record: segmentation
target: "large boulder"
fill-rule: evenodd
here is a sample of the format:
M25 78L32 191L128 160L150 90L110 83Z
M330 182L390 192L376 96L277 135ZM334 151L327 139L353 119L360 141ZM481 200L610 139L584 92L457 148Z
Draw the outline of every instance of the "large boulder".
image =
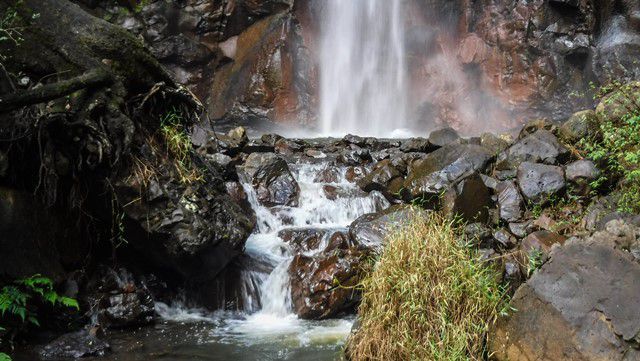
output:
M559 192L565 187L565 173L562 167L528 162L523 162L518 168L517 176L519 185L523 195L528 199L534 201L544 200L550 196Z
M152 323L155 318L155 314L154 301L148 290L142 288L130 291L106 296L99 305L98 319L102 325L112 328L125 328L146 325Z
M484 183L480 175L476 173L460 182L445 192L442 198L442 207L445 213L450 216L458 216L463 220L469 222L487 222L489 214L489 210L493 205L489 188Z
M477 172L481 172L484 170L492 156L491 152L480 146L468 144L449 144L429 154L425 157L412 163L409 169L409 173L404 183L404 187L412 198L427 197L436 197L443 191L467 177Z
M359 283L363 275L362 263L366 254L362 250L348 249L337 249L333 251L312 256L299 255L295 256L289 267L289 273L291 280L291 298L295 313L303 319L324 319L334 317L344 313L350 313L355 311L355 307L360 299L360 293L355 286Z
M584 111L578 112L573 115L565 122L558 129L560 137L565 141L573 144L583 139L586 139L596 134L598 130L598 120L595 111L591 110L586 110Z
M73 333L65 334L59 337L43 347L39 352L40 356L43 360L78 359L89 357L97 357L104 356L112 350L109 343L97 337L92 333L86 330L82 330Z
M201 179L188 184L178 181L172 164L161 164L157 166L156 175L145 184L137 177L125 176L113 183L119 201L123 204L123 233L115 235L126 240L122 246L128 247L128 257L133 258L136 266L163 273L167 279L181 282L188 281L191 285L207 284L238 255L242 252L246 240L253 230L255 223L254 215L241 208L227 193L220 175L204 168L200 170ZM131 254L142 255L136 258Z
M380 212L376 213L365 214L353 221L349 228L349 233L355 244L358 246L367 248L380 249L384 243L387 236L409 222L421 212L418 208L406 205L394 205Z
M516 168L521 162L529 162L550 164L554 164L567 158L569 154L568 149L562 145L554 135L549 130L541 129L524 137L503 152L498 157L497 164L500 169Z
M391 159L385 159L375 164L372 170L365 176L357 181L357 185L364 191L369 192L376 190L384 193L385 194L389 194L389 186L393 180L400 178L403 175L393 165Z
M290 171L286 161L280 157L272 153L253 153L247 157L244 165L238 168L240 177L245 181L251 183L256 192L258 200L261 204L268 207L279 206L297 206L300 190L299 186Z
M430 144L437 148L442 147L449 144L460 141L460 137L456 131L452 128L448 127L431 132L428 139Z
M602 243L579 240L569 240L564 246L556 248L551 252L551 259L526 283L519 288L512 299L513 314L498 321L490 341L490 350L497 361L539 360L544 361L566 360L587 361L628 361L640 359L638 344L640 340L640 314L638 310L638 298L640 294L640 264L634 261L630 254Z

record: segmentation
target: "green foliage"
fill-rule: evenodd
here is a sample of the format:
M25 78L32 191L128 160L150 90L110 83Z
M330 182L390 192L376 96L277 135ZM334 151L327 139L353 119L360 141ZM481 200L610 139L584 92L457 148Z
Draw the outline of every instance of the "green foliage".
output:
M11 357L8 355L4 353L0 352L0 361L12 361Z
M23 0L18 0L13 7L8 7L6 11L2 14L0 14L0 45L6 43L17 46L24 41L21 31L25 28L19 24L23 23L23 19L18 11L18 7L23 6ZM36 20L40 15L36 13L31 13L31 20ZM0 53L0 61L4 61L7 59L7 55Z
M373 271L362 283L363 295L359 312L360 326L355 334L350 337L347 352L352 361L377 360L397 361L412 360L426 360L454 361L483 360L486 353L486 339L489 327L499 315L507 313L508 307L504 288L499 285L497 272L482 261L476 251L465 242L454 222L434 212L425 217L416 212L414 219L405 226L400 228L386 239L385 248Z
M527 277L531 277L535 271L537 271L544 263L544 255L540 249L534 249L529 252L528 256L527 269Z
M192 154L192 147L191 140L187 132L183 115L178 111L174 109L164 115L161 119L160 131L165 141L169 155L174 158L175 167L181 183L189 184L203 180L201 174L193 165L191 160Z
M3 317L10 315L17 317L24 323L29 323L38 326L40 325L36 314L32 309L30 301L36 299L42 302L47 303L54 307L61 306L72 308L79 309L79 303L74 299L61 296L54 290L53 283L50 279L39 275L35 275L30 277L13 281L12 283L3 287L0 293L0 315Z
M621 84L616 81L600 89L599 95L602 99L602 105L606 110L599 113L600 121L599 125L600 134L596 137L582 140L579 145L584 152L586 156L604 166L605 170L600 178L590 184L595 190L599 190L619 179L618 200L619 211L640 213L640 91L637 84Z

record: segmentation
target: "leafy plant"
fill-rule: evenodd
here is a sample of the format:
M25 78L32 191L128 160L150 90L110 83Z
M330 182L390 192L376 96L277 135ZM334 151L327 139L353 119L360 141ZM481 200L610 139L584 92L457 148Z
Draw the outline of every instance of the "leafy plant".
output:
M8 355L4 353L0 352L0 361L12 361L11 357Z
M37 274L33 276L13 281L12 283L3 287L0 293L0 313L4 318L7 314L19 317L22 322L26 322L38 326L40 325L35 312L32 310L30 301L34 299L38 299L53 306L62 306L79 309L79 303L74 299L59 295L54 289L52 280Z
M601 164L605 169L601 177L590 184L596 191L618 181L618 207L620 211L638 213L640 212L640 89L638 83L624 84L613 82L600 90L599 95L602 99L599 115L600 119L598 136L582 140L579 145L587 157Z

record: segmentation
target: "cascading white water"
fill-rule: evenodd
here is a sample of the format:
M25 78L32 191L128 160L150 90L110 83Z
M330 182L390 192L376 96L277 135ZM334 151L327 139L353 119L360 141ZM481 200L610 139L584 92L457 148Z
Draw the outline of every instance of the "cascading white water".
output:
M279 329L286 332L298 326L297 317L293 313L291 305L288 267L294 256L289 244L285 243L278 235L280 231L289 228L319 228L336 229L345 228L356 218L361 215L381 210L389 205L384 196L377 192L365 194L354 184L347 181L344 175L346 169L342 169L342 173L337 182L330 184L341 190L341 196L334 200L328 199L323 189L326 184L315 182L314 178L327 164L301 164L291 165L294 177L300 186L299 207L282 207L269 209L259 204L254 188L248 183L242 184L256 213L258 226L257 232L250 236L246 245L246 254L254 258L269 262L275 268L266 278L256 274L248 274L247 279L260 280L261 285L256 293L246 293L243 304L261 304L262 308L257 312L249 316L246 321L239 324L242 331L266 328L270 330ZM311 250L310 254L323 251L327 243L321 243L315 250Z
M406 56L403 37L404 26L400 0L325 0L321 33L320 58L320 115L321 131L327 135L343 135L348 133L364 135L390 137L394 134L403 134L410 126L406 108L408 95Z

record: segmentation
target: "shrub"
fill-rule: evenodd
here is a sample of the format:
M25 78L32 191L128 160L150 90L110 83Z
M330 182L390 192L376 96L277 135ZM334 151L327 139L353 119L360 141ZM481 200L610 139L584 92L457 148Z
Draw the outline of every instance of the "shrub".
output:
M389 237L380 258L373 271L363 282L363 299L359 309L360 327L349 339L346 352L353 361L374 360L397 361L412 360L481 360L485 352L486 336L489 327L506 307L506 292L499 284L496 272L481 261L478 255L458 234L455 223L436 213L432 213L426 218L417 216L405 227L400 228Z
M40 326L37 313L36 304L43 303L56 307L66 307L79 309L78 302L74 299L60 295L55 291L53 283L50 279L37 274L31 277L15 280L4 286L0 291L0 312L1 320L17 326L12 327L11 334L14 335L18 332L26 325L30 325ZM11 360L9 356L0 352L0 361ZM0 331L6 331L4 327L0 327ZM5 325L8 329L11 327Z
M601 178L591 184L596 189L602 189L617 182L618 207L620 211L638 213L640 212L640 89L637 83L623 84L613 82L600 90L599 95L602 99L598 108L598 115L600 119L598 135L581 141L580 146L587 157L599 163L605 168Z

